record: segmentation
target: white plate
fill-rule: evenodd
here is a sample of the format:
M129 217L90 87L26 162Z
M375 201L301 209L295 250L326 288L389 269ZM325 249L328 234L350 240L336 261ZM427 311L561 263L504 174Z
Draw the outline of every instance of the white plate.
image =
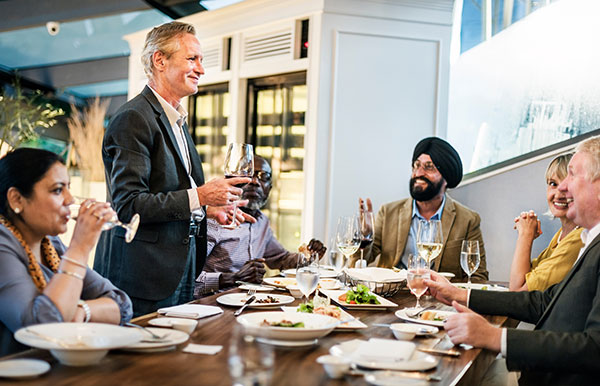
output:
M338 276L338 275L335 271L328 269L324 268L320 268L319 270L319 274L320 278L334 278ZM283 271L281 273L287 277L295 277L296 273L296 269L287 269Z
M146 327L147 329L158 335L163 337L164 341L154 342L142 341L122 348L122 350L140 352L153 352L166 351L174 349L176 345L186 342L189 338L189 335L184 332L177 330L168 330L161 328ZM150 335L142 331L144 334L144 339L152 339Z
M263 286L259 285L248 285L244 284L239 286L238 289L245 291L254 290L260 292L266 292L273 291L273 288Z
M256 338L256 341L267 344L275 346L286 347L299 347L310 346L314 345L318 343L318 339L302 341L291 341L279 340L263 338Z
M382 370L363 375L366 382L372 385L379 386L395 386L400 385L409 386L422 386L429 385L429 382L423 379L415 379L404 376L400 373L395 372L391 371Z
M442 327L444 326L444 322L442 321L425 320L415 317L409 317L406 313L406 309L395 311L395 315L399 318L405 321L433 326ZM442 316L449 316L457 313L454 311L430 310Z
M12 360L8 360L0 361L0 377L8 378L23 379L36 377L49 371L50 365L45 361L33 359L14 359Z
M340 300L339 301L339 296L348 292L347 290L327 290L321 289L320 292L327 296L336 303L344 307L352 309L374 309L372 310L384 309L390 307L397 307L398 305L374 293L374 295L381 304L349 304Z
M248 307L251 308L272 308L291 303L295 300L293 297L287 295L271 294L255 294L256 298ZM247 293L232 293L230 294L226 294L221 296L216 299L218 303L229 306L238 307L243 306L246 301L249 297ZM257 303L257 301L263 299L267 299L268 296L277 300L277 303Z
M353 321L349 322L337 326L334 330L350 330L363 329L369 327L358 319ZM289 312L296 313L299 306L284 306L280 308L285 312ZM341 320L346 320L354 317L348 313L344 310L340 308L341 314Z
M284 288L288 286L289 285L297 285L296 279L294 278L274 277L270 277L268 278L263 278L263 282L269 285L275 286L277 287Z
M470 289L468 288L480 290L499 291L503 292L505 291L509 291L509 289L505 287L493 284L474 283L468 284L470 283L452 283L454 286L465 289Z
M165 317L161 317L159 318L155 318L148 321L148 324L152 326L159 327L164 327L169 328L173 327L173 323L175 322L188 323L194 320L191 320L187 318ZM158 334L161 335L161 333Z
M258 312L245 314L238 317L237 322L244 326L245 330L250 334L258 337L276 340L291 341L305 341L317 339L326 335L334 329L338 319L327 316L316 314L296 313L277 311L271 312ZM303 322L306 327L286 327L266 326L262 325L265 320L268 322L280 322L284 320L294 323Z
M438 274L445 277L450 279L455 277L455 274L450 272L438 272Z
M396 362L386 361L377 362L375 361L366 361L354 355L360 344L365 340L353 339L355 340L346 341L331 347L329 351L331 355L348 358L352 363L366 368L379 369L409 371L423 371L431 369L437 366L440 359L417 350L414 351L412 356L409 360ZM406 343L401 341L393 341L400 343Z

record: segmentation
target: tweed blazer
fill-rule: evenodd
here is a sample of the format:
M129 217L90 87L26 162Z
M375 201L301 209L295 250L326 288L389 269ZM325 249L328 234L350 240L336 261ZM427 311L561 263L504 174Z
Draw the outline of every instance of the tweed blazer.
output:
M507 368L521 371L520 385L588 385L597 384L600 366L600 236L597 236L561 282L554 285L544 292L536 291L509 292L505 293L472 290L469 305L476 312L495 315L506 315L512 318L535 324L534 331L507 329Z
M130 243L125 242L123 228L114 228L108 232L103 232L97 248L94 269L106 277L133 297L156 301L166 298L174 292L184 273L189 245L190 214L189 200L187 191L191 186L184 164L183 156L180 151L166 114L150 88L146 86L142 92L119 109L111 121L104 137L102 153L106 173L108 199L122 220L127 221L136 213L140 214L141 222L135 239ZM198 187L204 183L202 165L186 126L184 131L192 167L191 175ZM196 239L196 272L201 272L206 255L206 219L201 224L201 233Z
M488 272L486 268L486 255L480 225L480 215L446 195L446 200L442 214L442 229L444 245L440 254L434 261L434 270L441 272L450 272L456 275L453 281L466 281L467 277L460 265L460 253L463 240L479 240L481 261L478 270L471 276L474 282L488 281ZM372 262L378 258L376 266L390 268L398 265L406 245L411 224L413 203L413 199L408 198L386 204L381 207L375 220L374 243L364 251L367 261Z

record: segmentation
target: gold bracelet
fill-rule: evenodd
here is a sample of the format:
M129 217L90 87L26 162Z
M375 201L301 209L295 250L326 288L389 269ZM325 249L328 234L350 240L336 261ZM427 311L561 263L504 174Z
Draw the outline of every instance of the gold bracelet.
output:
M74 277L83 281L84 279L85 278L81 275L77 273L63 270L58 269L57 274L65 274Z
M87 266L84 264L77 261L66 256L61 256L61 259L71 263L87 270Z

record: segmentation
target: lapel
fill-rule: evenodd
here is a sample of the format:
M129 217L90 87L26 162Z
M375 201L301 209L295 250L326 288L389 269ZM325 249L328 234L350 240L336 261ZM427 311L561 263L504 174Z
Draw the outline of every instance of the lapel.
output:
M183 126L183 131L190 157L191 167L191 174L198 187L204 184L204 178L201 160L199 156L192 138L189 132L188 126L186 121Z
M555 303L557 299L564 289L568 283L573 277L583 263L587 256L600 242L600 235L594 239L590 245L583 254L577 261L567 275L560 284L550 302L544 311L544 312L536 324L536 329L545 320Z
M183 156L180 150L178 145L170 123L166 114L163 108L151 89L146 85L142 92L142 93L148 101L155 111L158 116L159 125L162 129L166 136L170 141L177 154L182 166L185 171L185 164Z
M397 266L404 252L405 247L410 229L412 216L412 211L413 199L407 199L398 209L399 212L397 228L398 230L397 235L396 248L392 266Z
M443 243L442 250L439 255L434 261L434 270L438 272L445 249L449 236L450 231L454 223L456 216L456 208L453 200L446 194L446 200L442 214L441 225L442 223Z

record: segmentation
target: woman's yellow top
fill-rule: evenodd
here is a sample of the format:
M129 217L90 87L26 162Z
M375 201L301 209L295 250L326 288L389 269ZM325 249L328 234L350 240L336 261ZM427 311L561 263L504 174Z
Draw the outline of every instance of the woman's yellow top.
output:
M562 230L562 227L554 236L547 248L541 252L539 256L531 262L531 271L526 274L526 281L529 291L537 290L542 291L563 280L563 279L572 267L578 256L583 244L580 236L583 229L578 227L572 231L559 243L558 240Z

